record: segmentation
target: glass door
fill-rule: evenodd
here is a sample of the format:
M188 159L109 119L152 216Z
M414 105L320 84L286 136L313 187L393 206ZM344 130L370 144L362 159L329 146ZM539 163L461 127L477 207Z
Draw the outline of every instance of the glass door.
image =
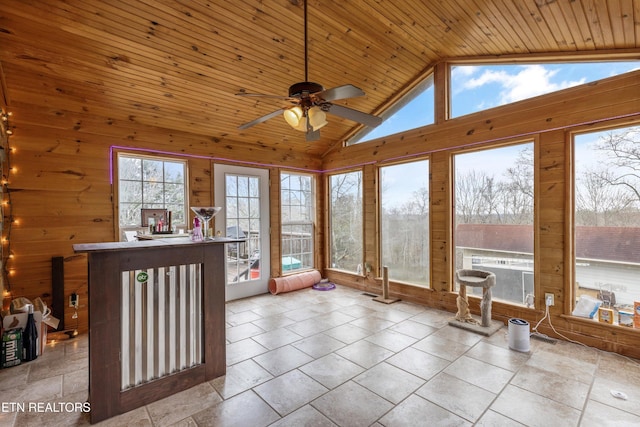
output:
M224 207L215 218L216 234L218 230L222 235L237 238L245 238L244 242L226 244L226 301L233 300L267 292L270 273L269 209L268 190L268 171L262 169L216 164L214 168L215 205Z

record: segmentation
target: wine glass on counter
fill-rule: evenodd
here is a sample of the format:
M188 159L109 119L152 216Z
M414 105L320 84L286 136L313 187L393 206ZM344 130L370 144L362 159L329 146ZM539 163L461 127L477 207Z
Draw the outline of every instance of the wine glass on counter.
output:
M194 213L203 223L203 236L205 240L213 239L213 237L209 235L209 223L212 218L223 209L220 207L191 207L191 209Z

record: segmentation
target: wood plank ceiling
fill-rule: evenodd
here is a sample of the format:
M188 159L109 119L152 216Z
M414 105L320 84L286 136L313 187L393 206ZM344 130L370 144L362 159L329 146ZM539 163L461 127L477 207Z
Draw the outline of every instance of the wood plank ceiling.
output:
M331 115L319 142L306 143L303 133L292 130L280 116L242 132L237 126L284 106L275 99L247 99L233 95L240 91L287 95L288 86L304 79L304 36L302 0L107 0L4 0L0 6L0 58L5 104L43 106L59 113L78 112L194 133L217 141L297 150L320 157L328 147L351 133L358 124ZM363 89L367 96L336 102L368 113L381 113L399 95L411 88L436 63L448 58L533 54L636 50L640 45L640 0L461 0L457 1L373 0L330 1L309 0L309 78L327 88L350 83Z

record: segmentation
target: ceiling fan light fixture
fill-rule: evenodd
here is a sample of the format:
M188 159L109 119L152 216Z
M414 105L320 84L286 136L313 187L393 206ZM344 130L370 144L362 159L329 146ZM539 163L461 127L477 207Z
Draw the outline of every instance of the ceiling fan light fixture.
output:
M284 110L283 115L286 121L293 129L301 131L306 132L306 117L304 116L302 108L298 106L297 106Z
M326 117L326 113L318 106L314 106L309 109L307 114L309 119L309 122L313 130L316 131L328 124Z

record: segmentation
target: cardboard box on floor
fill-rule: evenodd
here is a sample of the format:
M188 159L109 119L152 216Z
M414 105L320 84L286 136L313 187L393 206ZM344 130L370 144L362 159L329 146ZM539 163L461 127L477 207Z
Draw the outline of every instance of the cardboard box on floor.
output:
M34 319L36 324L36 328L38 332L38 341L37 354L42 355L47 341L47 325L42 320L42 313L39 311L34 311ZM21 328L24 330L27 322L28 314L26 313L17 313L13 314L8 314L3 317L2 322L3 329L5 330L17 328Z
M28 304L34 306L34 318L38 335L37 355L43 354L47 341L47 327L50 326L54 329L57 329L60 320L51 315L51 311L42 300L38 296L33 302L24 297L17 297L11 301L10 313L3 313L2 324L2 328L5 330L16 328L25 328L28 316L27 311Z

